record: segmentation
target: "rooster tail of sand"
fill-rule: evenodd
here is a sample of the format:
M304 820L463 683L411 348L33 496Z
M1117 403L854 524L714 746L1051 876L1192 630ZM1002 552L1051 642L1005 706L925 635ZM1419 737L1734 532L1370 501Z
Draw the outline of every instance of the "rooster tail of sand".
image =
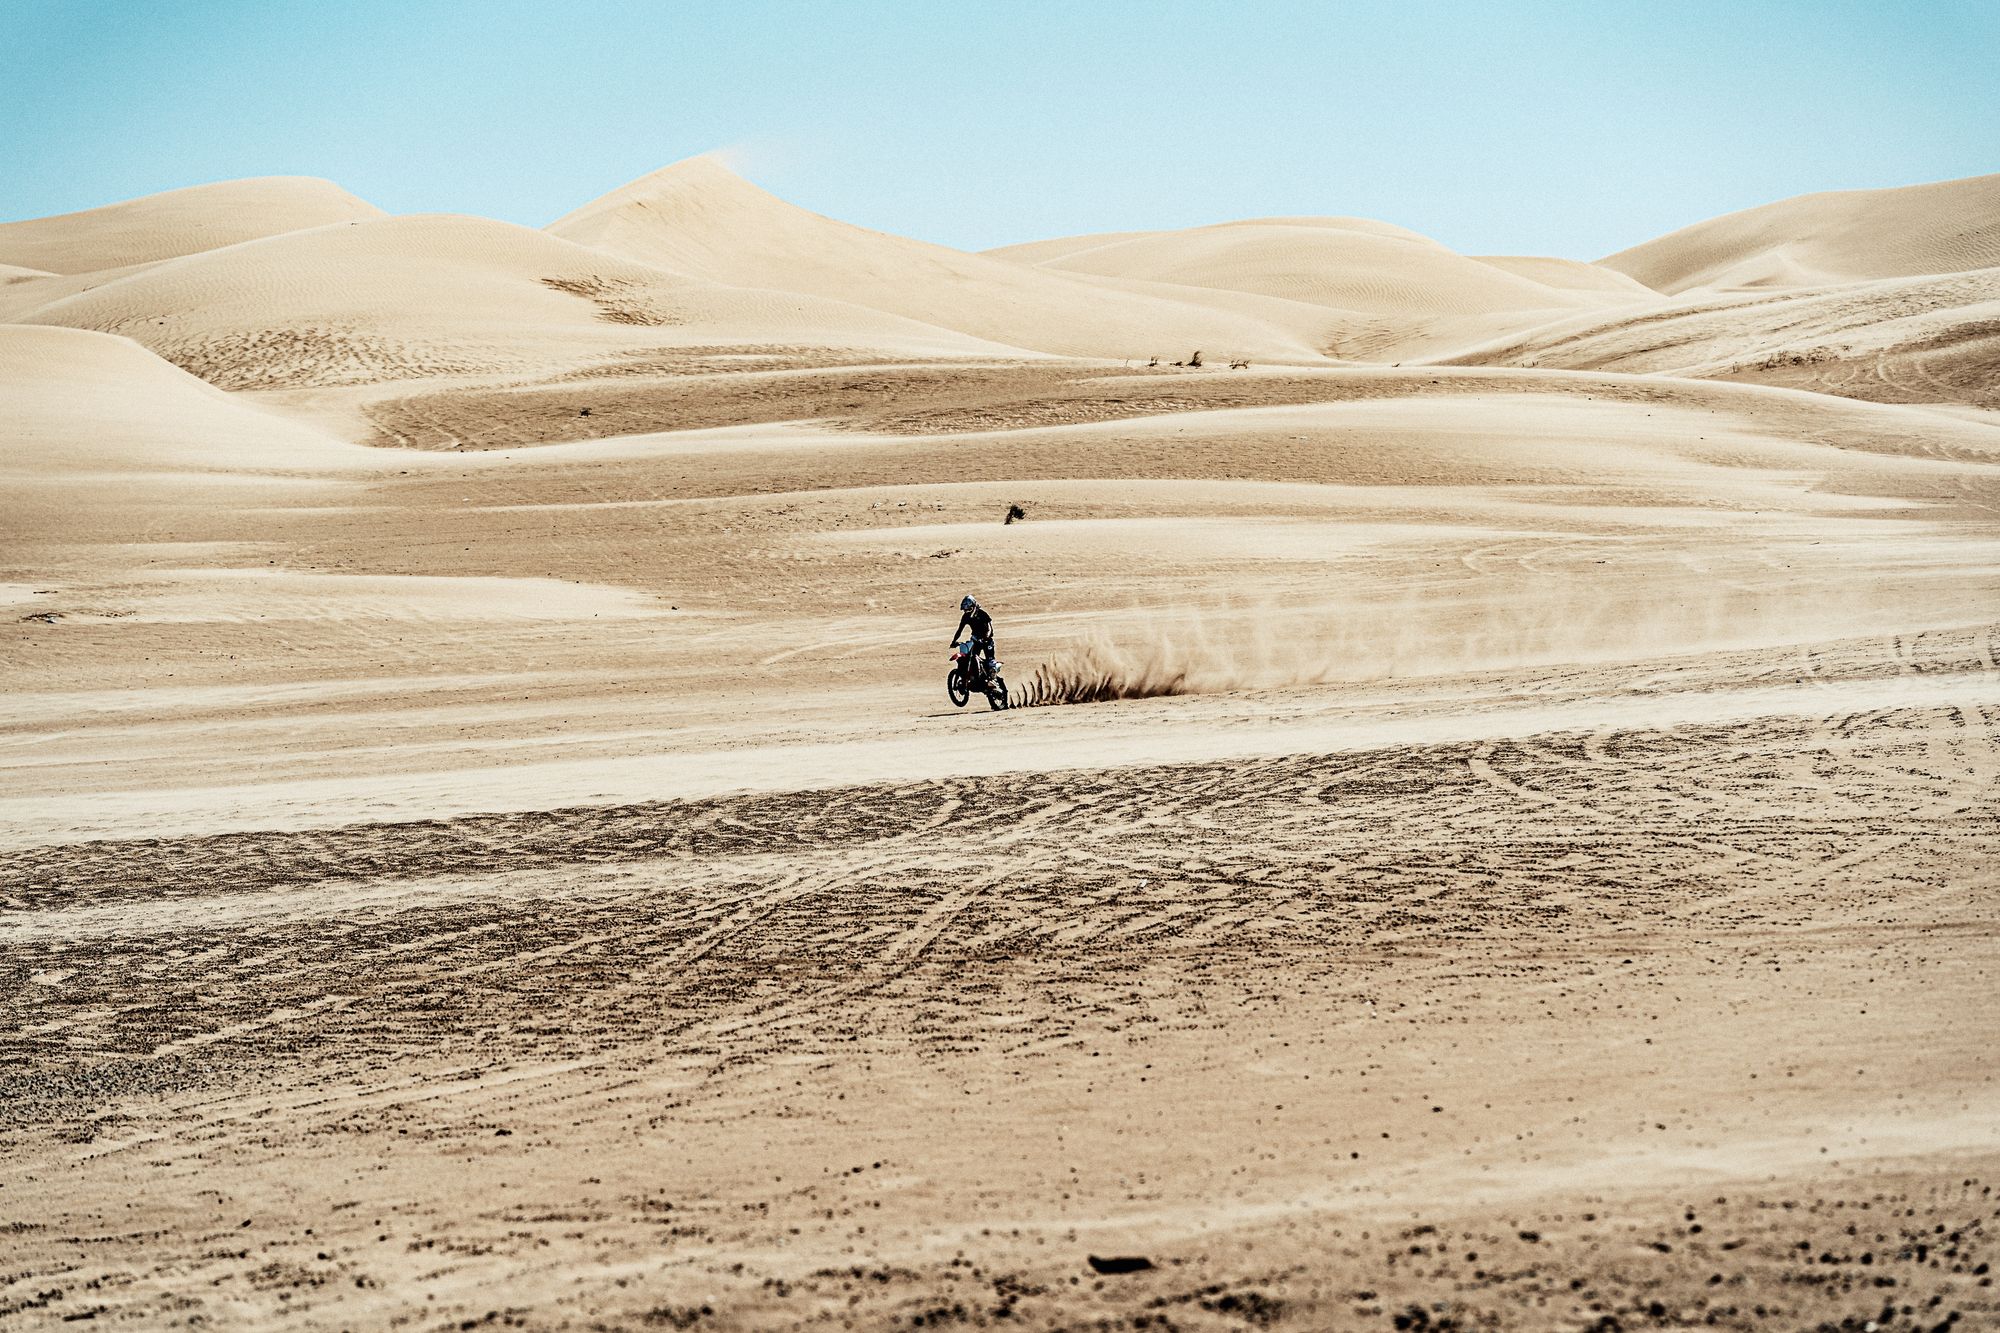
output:
M1288 604L1234 607L1109 626L1058 652L1014 692L1013 707L1078 704L1504 670L1717 651L1760 649L1869 631L1891 612L1913 627L1945 628L1966 623L1965 608L1917 579L1887 579L1848 585L1840 597L1810 581L1749 588L1718 580L1703 592L1659 601L1579 578L1532 579L1509 596L1480 601L1423 594L1309 607Z
M1032 678L1014 693L1013 707L1031 707L1141 699L1308 682L1324 675L1303 655L1285 662L1262 616L1233 615L1213 621L1193 616L1152 624L1137 633L1116 635L1102 629L1038 668Z
M1015 708L1078 704L1169 696L1188 692L1186 671L1162 662L1108 651L1102 644L1089 644L1039 667L1026 685L1015 692L1010 706Z
M1097 631L1038 668L1032 678L1014 694L1013 707L1031 707L1143 699L1326 682L1351 668L1334 636L1304 632L1308 626L1295 616L1288 622L1263 611L1239 610L1214 616L1189 615L1150 623L1131 632Z

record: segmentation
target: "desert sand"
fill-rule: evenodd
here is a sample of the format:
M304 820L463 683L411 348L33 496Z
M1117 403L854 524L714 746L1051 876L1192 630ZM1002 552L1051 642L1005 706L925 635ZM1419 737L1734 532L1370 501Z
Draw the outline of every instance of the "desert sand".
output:
M5 763L0 818L0 1324L299 1329L900 1327L1561 1329L1998 1327L2000 961L2000 178L1795 199L1691 227L1601 261L1469 254L1365 218L1273 218L960 252L817 217L700 158L617 189L540 231L469 216L392 217L322 180L228 182L0 228L0 583ZM946 637L967 591L993 610L1015 708L945 699Z

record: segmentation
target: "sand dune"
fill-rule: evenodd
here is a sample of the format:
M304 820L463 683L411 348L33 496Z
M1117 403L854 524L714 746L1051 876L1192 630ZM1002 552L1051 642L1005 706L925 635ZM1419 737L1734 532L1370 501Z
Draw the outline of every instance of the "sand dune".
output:
M45 271L0 264L0 322L6 322L51 300L64 279Z
M293 231L384 216L381 210L322 179L299 177L267 177L223 182L179 189L72 214L0 224L0 262L70 274L120 267L190 254Z
M1545 323L1580 309L1657 303L1658 295L1621 275L1562 260L1481 260L1462 256L1416 233L1392 225L1347 218L1281 218L1229 223L1178 231L1092 236L1014 246L992 253L1046 269L1244 294L1331 309L1341 321L1329 350L1342 358L1379 361L1411 360Z
M1039 265L1104 245L1155 235L1151 231L1127 231L1051 238L991 248L981 253L994 257L1031 265Z
M1132 242L1228 227L1260 228L1277 227L1316 228L1428 243L1429 239L1414 231L1374 219L1324 216L1320 217L1282 217L1230 222L1174 231L1135 231L1087 234L1046 239L993 248L983 253L1024 263L1062 267L1059 261L1080 258L1088 253Z
M1950 273L2000 265L2000 174L1898 188L1817 193L1800 196L1695 224L1597 261L1660 291L1675 294L1697 287L1714 289L1807 287L1881 278Z
M0 567L41 595L66 587L88 589L81 599L35 596L25 611L34 616L71 617L81 609L119 618L133 613L134 599L120 590L136 580L159 584L159 564L184 567L247 556L247 548L207 548L178 541L201 516L248 511L302 495L325 496L350 488L382 465L381 456L220 390L178 369L129 339L85 330L0 325L0 400L6 403L6 429L0 432L0 500L8 517L0 527ZM16 659L24 668L46 660L33 654ZM0 572L0 590L11 576Z
M890 349L899 355L993 355L1007 350L864 308L797 294L731 289L580 247L530 229L478 218L432 215L372 220L273 237L164 263L35 309L21 320L126 334L207 380L227 388L328 386L418 378L547 375L647 349L724 345Z
M100 270L94 270L73 274L52 274L26 275L0 286L0 321L16 322L57 301L95 289L148 270L165 261L150 261Z
M1609 370L1682 376L1742 378L1888 402L1931 402L2000 407L2000 267L1944 276L1891 280L1790 293L1701 297L1679 301L1638 316L1569 320L1448 359L1449 364Z
M1606 305L1629 305L1635 302L1656 302L1659 293L1623 273L1595 264L1559 258L1520 256L1476 256L1477 261L1551 288L1601 299Z
M31 477L52 486L109 471L132 473L192 471L227 476L261 473L305 474L341 466L380 465L366 453L278 414L262 410L170 364L128 338L69 328L0 325L0 391L7 403L7 427L0 467L15 482Z
M1999 1325L2000 1097L1991 1078L2000 901L2000 417L1989 411L1999 269L1667 298L1613 269L1542 258L1469 258L1384 224L1313 218L1059 240L973 257L813 218L697 162L645 180L543 233L464 216L365 217L89 271L1 274L0 379L0 1150L7 1160L0 1321L232 1327L1385 1329L1938 1328ZM1019 709L947 702L944 639L968 590L992 607ZM103 239L85 214L30 229L51 252ZM1342 357L1472 352L1481 366L1327 364ZM1201 344L1207 369L1119 363Z
M1343 219L1278 219L1241 222L1113 240L1039 261L1041 267L1255 293L1350 311L1412 319L1507 310L1570 309L1580 304L1572 294L1464 257L1430 240L1382 224L1362 225Z
M855 227L796 208L752 186L711 158L696 158L649 175L584 206L548 227L551 234L616 255L734 285L806 293L868 306L998 343L1047 353L1098 358L1179 357L1203 348L1212 359L1236 356L1297 361L1320 360L1316 329L1283 326L1203 303L1197 293L1175 298L1136 292L1117 292L1059 274Z

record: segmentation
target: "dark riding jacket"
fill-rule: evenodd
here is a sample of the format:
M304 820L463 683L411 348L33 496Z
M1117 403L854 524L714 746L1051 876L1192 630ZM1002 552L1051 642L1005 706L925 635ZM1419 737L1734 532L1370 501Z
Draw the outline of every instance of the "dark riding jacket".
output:
M974 638L983 644L990 653L993 649L993 639L992 616L982 607L975 605L972 609L963 612L958 626L953 635L953 642L957 642L960 634L970 627Z

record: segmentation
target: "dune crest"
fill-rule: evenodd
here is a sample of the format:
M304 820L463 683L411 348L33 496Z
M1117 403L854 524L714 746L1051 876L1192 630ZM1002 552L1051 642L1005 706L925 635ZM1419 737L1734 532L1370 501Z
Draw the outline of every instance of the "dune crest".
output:
M1294 326L1204 301L1199 293L1169 295L1103 286L1061 274L853 226L788 204L740 178L710 156L671 165L619 188L549 225L550 234L615 255L737 286L781 290L845 301L1022 349L1050 354L1103 358L1179 355L1203 347L1213 355L1309 361L1320 359L1322 319L1312 312L1289 312L1306 326Z
M1657 292L1623 273L1588 262L1545 256L1482 256L1472 256L1479 262L1554 289L1603 298L1610 304L1629 304L1635 301L1652 303L1657 300Z
M308 177L266 177L212 183L163 192L84 211L0 225L0 262L60 274L75 274L158 261L294 231L385 216L382 210L326 180Z
M1129 283L1140 281L1324 308L1339 318L1339 335L1327 350L1347 360L1408 361L1566 317L1579 310L1657 304L1659 295L1620 274L1565 260L1474 259L1408 229L1358 218L1258 218L1175 231L1110 234L1031 243L993 252L1047 271L1069 272Z
M1332 307L1338 310L1419 320L1439 316L1544 308L1563 309L1579 304L1572 295L1462 256L1431 240L1395 229L1343 225L1346 220L1267 220L1146 234L1085 248L1040 263L1045 268L1245 292Z
M1063 259L1078 259L1088 253L1154 237L1183 234L1177 231L1139 230L1051 238L992 248L982 253L1016 262L1057 267ZM1181 231L1206 231L1227 228L1253 228L1288 226L1325 228L1436 244L1415 231L1372 219L1338 216L1301 216L1235 220L1186 229Z
M826 345L892 349L911 355L982 355L1006 350L870 310L806 297L739 290L593 251L531 229L475 217L418 214L285 234L159 264L35 310L22 320L125 334L213 383L232 388L293 388L429 378L553 373L637 349L720 343Z
M2000 265L2000 174L1902 187L1807 194L1700 222L1597 261L1664 293L1677 294L1693 288L1785 288L1966 271Z

